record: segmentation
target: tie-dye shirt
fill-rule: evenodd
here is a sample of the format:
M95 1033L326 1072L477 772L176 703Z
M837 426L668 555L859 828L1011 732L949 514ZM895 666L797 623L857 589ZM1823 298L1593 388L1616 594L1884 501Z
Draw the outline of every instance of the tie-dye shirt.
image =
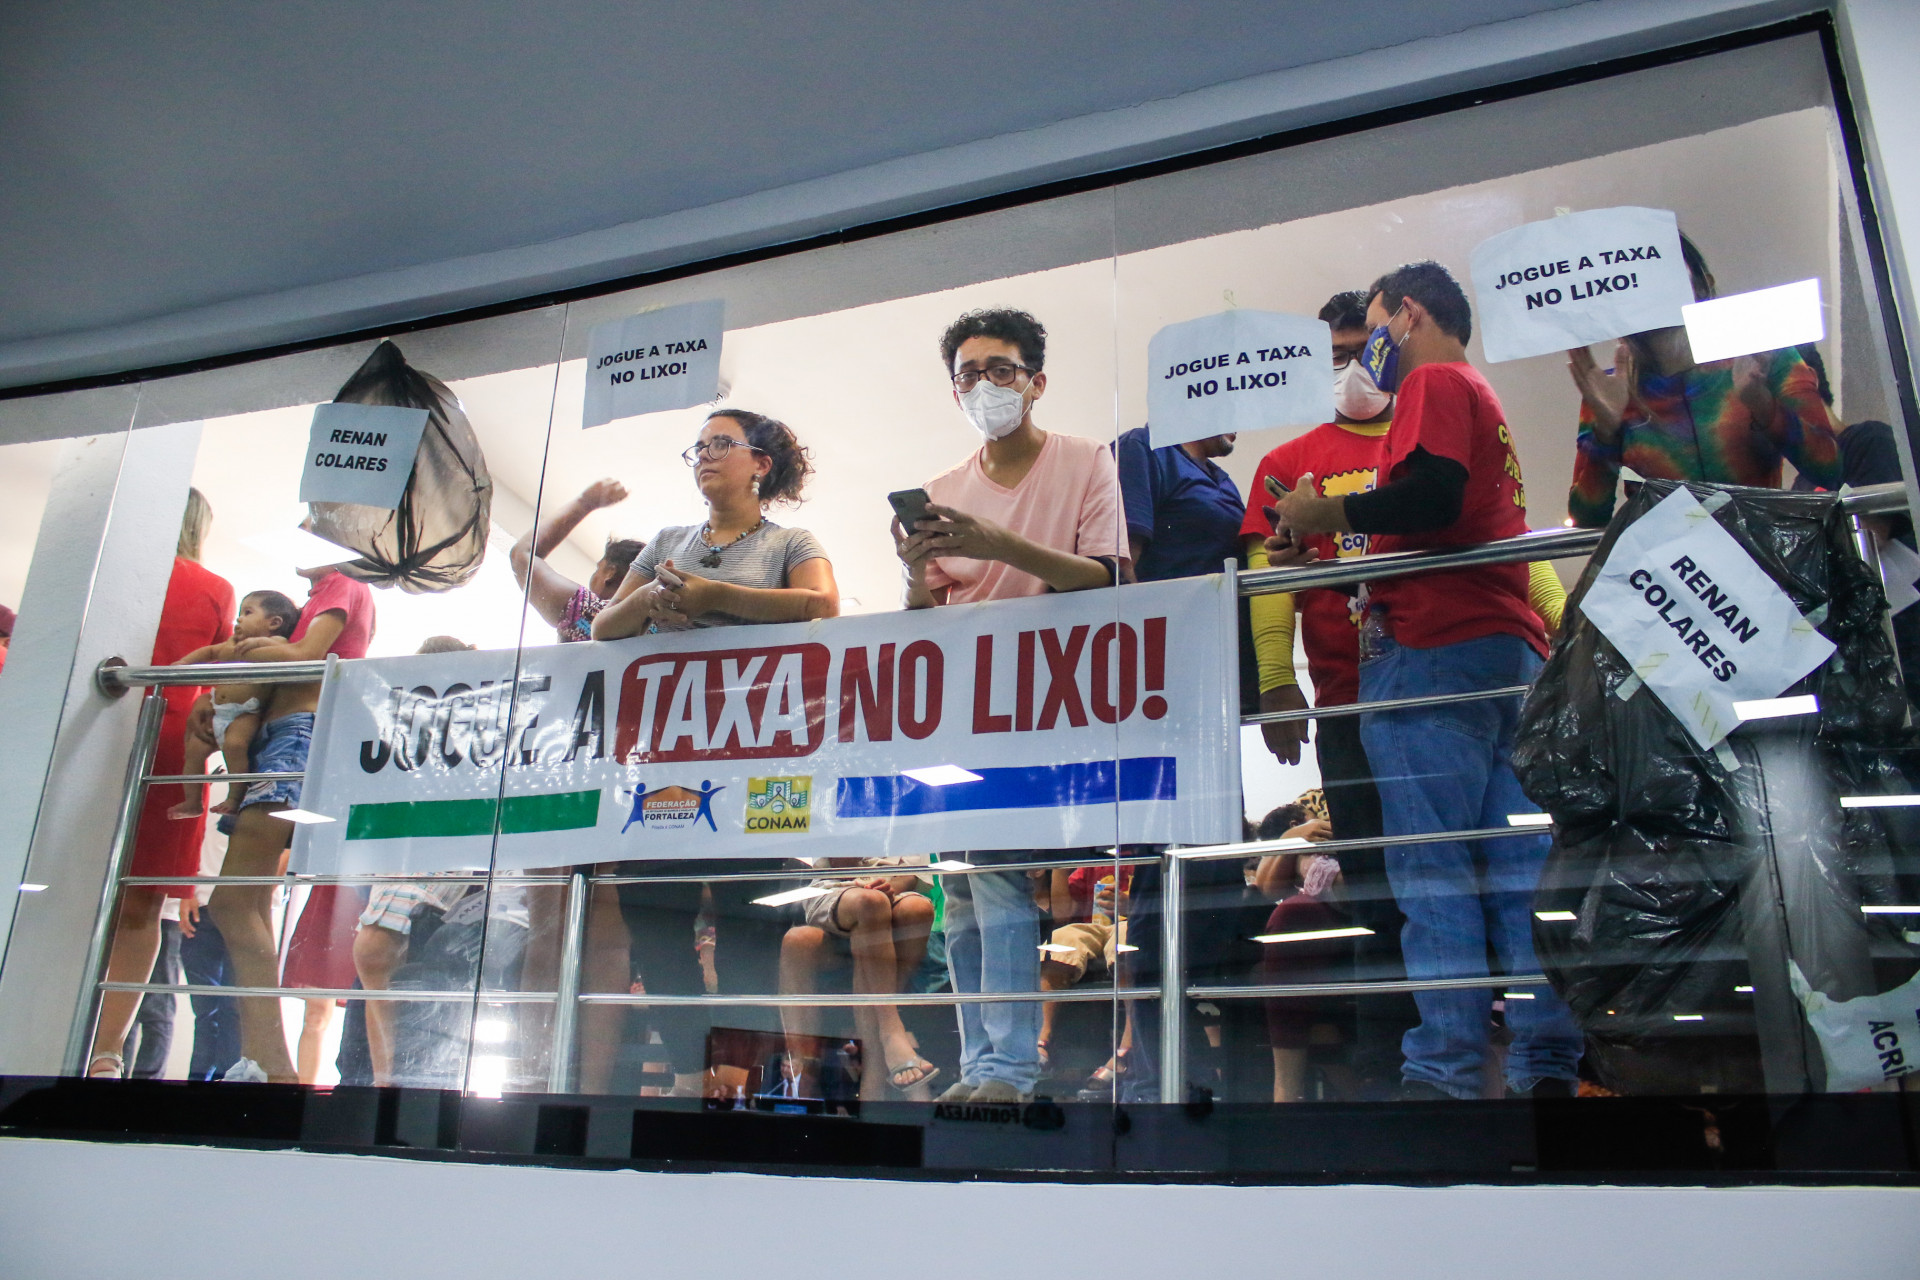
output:
M1567 510L1577 526L1603 527L1613 514L1622 465L1649 479L1675 479L1771 488L1781 486L1783 458L1819 487L1834 489L1840 484L1841 463L1834 425L1818 393L1817 376L1794 349L1773 352L1766 376L1777 406L1771 427L1757 427L1745 403L1735 394L1729 365L1697 366L1675 375L1642 377L1640 395L1645 415L1624 422L1619 440L1609 447L1595 437L1590 409L1582 402L1574 474Z

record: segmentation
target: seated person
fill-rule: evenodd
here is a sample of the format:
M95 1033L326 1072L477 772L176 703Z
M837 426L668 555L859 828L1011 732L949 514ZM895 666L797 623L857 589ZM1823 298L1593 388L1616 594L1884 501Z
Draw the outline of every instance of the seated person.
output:
M1264 925L1260 981L1266 985L1350 980L1351 947L1348 940L1293 936L1349 927L1355 922L1330 900L1341 877L1339 862L1330 857L1285 851L1260 858L1252 879L1263 900L1278 902ZM1265 1003L1274 1074L1273 1102L1306 1100L1310 1046L1342 1043L1351 1002L1343 997L1270 997ZM1257 838L1325 841L1334 835L1328 820L1309 816L1309 807L1297 802L1276 808L1262 820Z
M911 869L925 858L827 859L829 867L890 870L896 873L863 878L823 877L812 882L822 892L804 902L804 923L788 930L780 951L781 994L816 992L819 973L831 951L843 942L851 953L855 993L897 993L905 990L924 959L935 909L927 893L931 879ZM920 1055L894 1004L865 1004L852 1007L861 1045L879 1047L887 1070L862 1072L860 1094L863 1099L884 1099L888 1085L910 1098L923 1099L938 1068ZM784 1024L790 1037L819 1035L820 1008L793 1005L785 1010Z
M269 690L258 684L228 684L212 689L212 732L229 772L249 772L249 744L260 725L260 712ZM230 641L203 647L187 654L174 665L238 661L234 646L241 640L257 637L285 639L291 636L301 611L286 595L275 591L257 591L244 596ZM171 819L191 820L204 814L206 784L189 784L184 785L185 798L167 811ZM184 738L184 773L203 774L213 748L198 735L190 733ZM215 812L233 813L246 786L230 786L226 797Z
M1041 946L1041 988L1047 991L1065 990L1092 976L1113 975L1118 952L1126 946L1126 920L1118 905L1131 886L1132 866L1117 868L1110 863L1097 863L1071 869L1055 868L1051 875L1047 907L1055 925L1048 942ZM1039 1047L1042 1068L1051 1066L1051 1044L1059 1003L1051 1001L1043 1003ZM1117 1052L1088 1080L1088 1087L1108 1091L1122 1055L1130 1048L1131 1020Z

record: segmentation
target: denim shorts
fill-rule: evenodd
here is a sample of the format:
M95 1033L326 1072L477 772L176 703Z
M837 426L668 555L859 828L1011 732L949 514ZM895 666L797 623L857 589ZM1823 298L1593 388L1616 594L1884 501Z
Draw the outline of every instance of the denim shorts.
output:
M279 717L265 724L250 742L248 772L302 772L306 769L314 721L314 713L302 712ZM302 792L301 779L250 783L239 809L265 804L298 805ZM217 826L222 833L232 834L237 814L222 816Z

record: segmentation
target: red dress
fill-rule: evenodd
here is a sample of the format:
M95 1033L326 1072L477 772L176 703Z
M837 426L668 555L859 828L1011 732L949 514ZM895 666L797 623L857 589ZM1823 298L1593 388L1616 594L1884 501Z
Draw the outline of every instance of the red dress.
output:
M154 665L168 665L198 648L225 641L231 636L236 603L232 585L196 562L175 556L151 659ZM128 874L144 876L198 875L206 816L189 820L169 820L165 811L185 799L183 784L156 784L147 789ZM204 688L170 687L160 690L167 703L151 772L162 774L184 773L184 738L189 711ZM193 886L170 886L168 896L185 898L194 895Z

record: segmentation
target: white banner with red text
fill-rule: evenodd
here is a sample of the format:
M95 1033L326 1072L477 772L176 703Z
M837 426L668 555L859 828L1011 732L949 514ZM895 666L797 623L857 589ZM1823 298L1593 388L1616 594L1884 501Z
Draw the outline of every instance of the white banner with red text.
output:
M292 869L305 875L519 869L634 859L899 855L1081 848L1126 843L1222 843L1241 835L1237 665L1231 584L1220 575L1021 600L536 648L514 651L449 653L339 663L322 692L301 808L326 820L297 830Z

